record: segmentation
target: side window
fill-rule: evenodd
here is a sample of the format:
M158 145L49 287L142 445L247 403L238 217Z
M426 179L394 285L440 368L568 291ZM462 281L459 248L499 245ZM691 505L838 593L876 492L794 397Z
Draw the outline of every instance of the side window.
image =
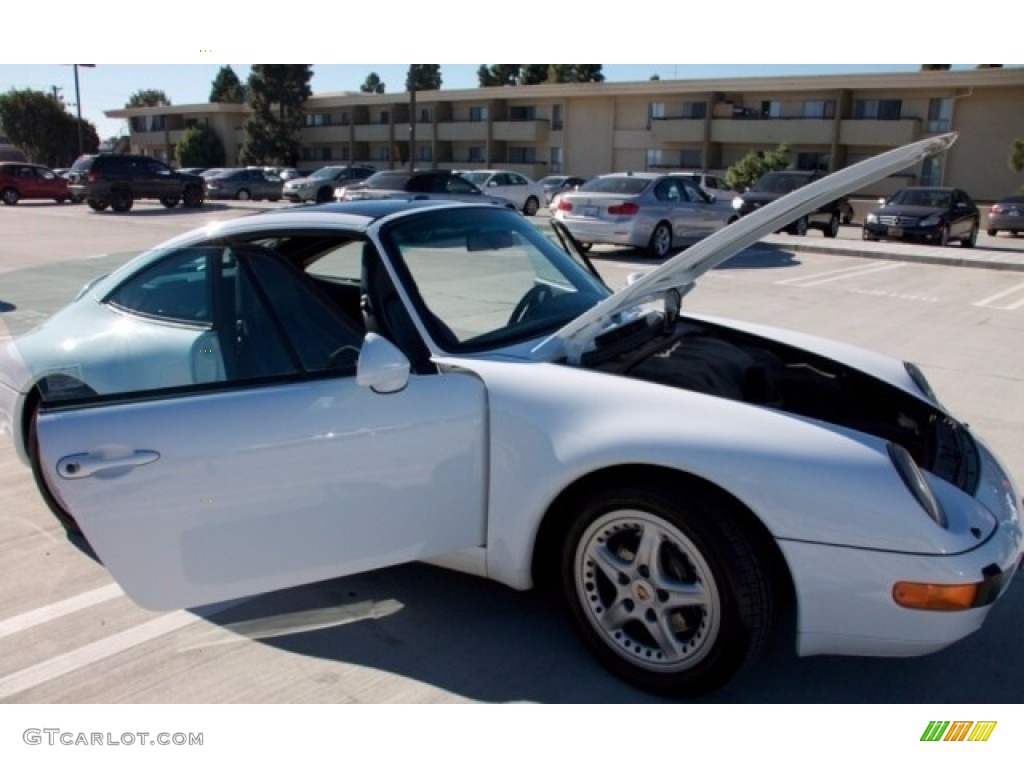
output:
M434 180L439 177L435 175L421 175L411 177L408 182L406 188L410 192L427 192L436 191L433 185Z
M209 324L213 322L209 294L207 261L211 255L219 253L221 249L205 247L185 249L160 261L122 285L106 299L107 303L129 312L157 319L195 324Z
M677 201L679 197L678 189L671 179L665 179L657 183L654 192L655 198L660 201Z
M363 337L362 331L345 318L320 292L307 276L281 259L264 254L253 254L247 262L267 299L288 342L298 355L303 369L309 371L336 370L354 374Z

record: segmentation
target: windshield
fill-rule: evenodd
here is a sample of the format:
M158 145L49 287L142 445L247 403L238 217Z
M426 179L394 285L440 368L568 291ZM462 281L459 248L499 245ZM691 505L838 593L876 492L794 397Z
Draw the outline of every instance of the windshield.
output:
M607 176L590 180L580 187L580 191L584 192L607 193L626 195L633 195L641 193L653 180L626 176Z
M888 205L902 205L941 208L949 208L951 200L950 192L943 190L915 189L904 189L899 191L888 201Z
M776 194L786 194L806 185L811 181L810 177L805 175L785 174L775 174L769 173L758 180L752 187L752 191Z
M324 167L311 174L310 178L325 178L332 177L338 173L340 169L333 167Z
M518 343L549 334L606 298L611 293L597 278L514 211L502 208L468 208L424 211L421 215L406 217L382 230L382 240L407 285L416 285L417 292L410 296L435 339L450 351L482 351Z
M385 189L402 190L411 177L410 174L404 173L383 172L374 174L365 179L362 183L367 188Z
M460 176L478 187L482 187L490 177L491 173L481 172L462 172Z

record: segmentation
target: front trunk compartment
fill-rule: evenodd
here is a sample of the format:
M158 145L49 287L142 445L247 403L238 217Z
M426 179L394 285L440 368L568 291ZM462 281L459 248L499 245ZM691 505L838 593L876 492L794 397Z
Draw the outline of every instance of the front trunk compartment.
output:
M594 369L774 409L859 431L905 446L918 465L973 495L979 481L979 455L968 430L933 404L852 367L799 348L701 320L683 317L653 337L645 332L640 342L624 352L619 338L611 349L601 347L584 357L583 364Z

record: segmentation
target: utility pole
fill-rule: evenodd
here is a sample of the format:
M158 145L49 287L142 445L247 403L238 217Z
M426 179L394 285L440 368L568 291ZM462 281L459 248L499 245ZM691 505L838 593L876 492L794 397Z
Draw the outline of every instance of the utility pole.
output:
M62 87L56 85L52 85L51 88L52 98L58 102L63 103L62 94Z
M408 75L410 86L410 113L409 118L410 122L409 129L410 136L409 149L410 153L409 164L410 173L415 170L416 136L416 93L418 82L418 65L411 64Z
M96 64L73 64L74 72L75 94L77 117L78 153L80 155L84 154L84 144L81 113L81 103L79 85L78 68L83 67L94 68Z

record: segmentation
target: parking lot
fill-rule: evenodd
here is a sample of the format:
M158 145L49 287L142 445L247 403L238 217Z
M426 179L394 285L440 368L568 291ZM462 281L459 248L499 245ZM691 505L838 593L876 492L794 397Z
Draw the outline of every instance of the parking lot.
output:
M653 699L609 677L577 642L557 605L544 594L518 593L492 583L418 564L334 580L194 612L152 613L136 607L110 579L81 540L68 539L39 498L29 473L6 444L0 446L0 699L7 702L560 702L645 702ZM915 361L922 367L943 402L986 437L1020 482L1024 480L1024 360L1017 352L1024 327L1024 272L916 263L899 257L903 250L876 243L881 258L793 250L823 238L816 233L802 239L781 236L747 251L708 275L686 300L684 310L737 317L828 336ZM1018 579L980 632L944 652L916 659L795 658L791 631L782 630L764 658L709 700L721 702L1019 702L1024 685L1024 653L1016 639L1024 617L1024 580ZM211 204L195 211L140 202L129 214L93 213L87 207L26 202L0 211L0 338L27 330L72 298L84 282L123 263L130 255L185 230L282 204L256 203ZM598 247L590 254L611 285L622 285L631 271L650 268L653 263L631 251ZM1024 239L980 235L978 253L1024 255ZM838 242L860 240L860 228L843 227Z

